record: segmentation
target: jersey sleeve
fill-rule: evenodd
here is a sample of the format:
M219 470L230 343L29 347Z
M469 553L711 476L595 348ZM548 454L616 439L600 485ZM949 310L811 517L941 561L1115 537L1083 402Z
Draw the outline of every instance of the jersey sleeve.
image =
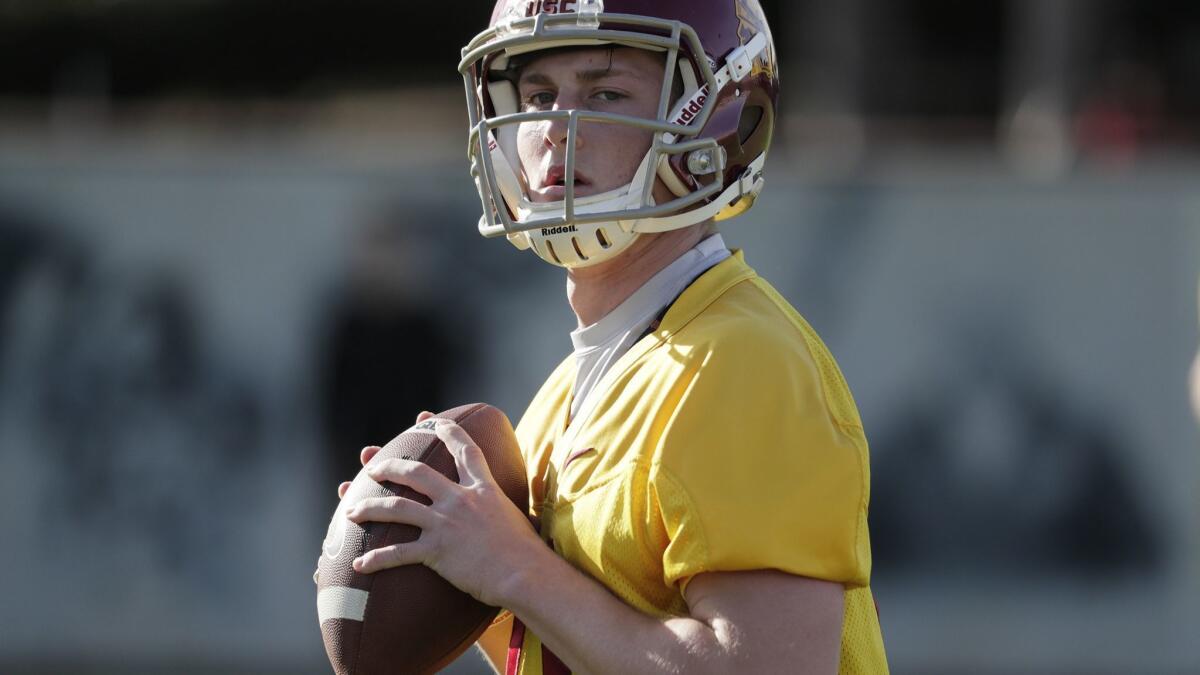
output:
M664 582L682 588L695 575L702 572L772 569L857 587L869 584L871 560L866 518L869 489L867 447L859 418L842 375L817 336L799 331L788 336L754 334L718 344L706 354L681 387L679 401L665 428L648 476L649 503L655 505L665 549L662 553Z

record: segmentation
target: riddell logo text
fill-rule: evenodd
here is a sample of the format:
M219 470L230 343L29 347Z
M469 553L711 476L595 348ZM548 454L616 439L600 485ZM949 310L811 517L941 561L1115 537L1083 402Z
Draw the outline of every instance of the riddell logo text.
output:
M577 11L577 4L576 0L527 0L526 5L525 16L528 17L541 13L548 14L572 13Z
M543 236L547 236L565 233L573 233L578 231L575 225L571 225L569 226L559 226L546 228L542 228L541 232Z
M680 113L674 121L673 124L687 124L694 120L701 110L708 97L707 88L702 88Z

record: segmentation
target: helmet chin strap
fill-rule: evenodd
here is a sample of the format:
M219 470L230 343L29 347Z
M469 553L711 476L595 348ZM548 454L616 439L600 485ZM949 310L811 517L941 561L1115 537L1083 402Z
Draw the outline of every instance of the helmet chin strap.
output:
M702 207L663 217L634 220L623 220L574 225L556 232L534 231L525 232L508 237L519 248L532 248L538 256L550 263L570 269L586 267L610 260L621 254L643 234L667 232L717 218L722 211L739 200L755 200L763 187L763 169L767 155L763 153L753 160L743 172L740 178L720 193L716 199ZM651 162L652 150L643 162L631 185L643 180ZM608 246L593 246L590 241L597 240L597 233L606 233ZM562 208L562 202L546 204L549 209ZM612 204L603 204L603 209L610 209ZM653 205L654 199L651 193L648 200Z
M508 239L519 249L531 248L543 260L569 269L589 266L612 259L628 248L640 235L632 230L633 222L614 220L591 223L574 223L558 226L540 228L509 234ZM505 158L503 151L498 144L490 150L501 195L509 209L516 214L519 223L566 214L566 206L563 200L552 202L533 202L527 198L515 169ZM653 193L646 194L647 177L651 170L655 153L649 149L634 176L624 187L576 200L576 215L585 215L643 207L643 200L654 206Z
M634 175L626 185L603 193L575 199L575 214L586 215L654 205L652 186L648 198L648 204L643 204L643 197L646 193L646 180L654 150L648 150ZM533 214L546 215L565 214L565 204L563 200L551 202L533 202L521 193L514 210L520 214L522 220Z
M670 216L634 221L632 230L639 233L655 233L673 230L714 218L725 208L739 199L748 199L753 201L761 191L764 183L762 175L766 157L765 152L750 163L739 179L724 190L716 199L702 207Z

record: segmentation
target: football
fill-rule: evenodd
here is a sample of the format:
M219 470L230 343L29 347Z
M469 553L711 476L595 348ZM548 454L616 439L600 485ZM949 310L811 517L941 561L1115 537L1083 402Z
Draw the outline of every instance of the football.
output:
M447 666L479 637L499 611L463 593L424 565L409 565L364 575L353 571L352 560L372 549L415 540L421 531L414 526L384 523L364 523L363 528L346 518L345 510L364 498L400 496L429 504L429 499L409 488L390 483L378 484L362 470L355 478L331 519L316 572L318 616L327 654L337 675L431 673ZM491 471L501 489L523 513L528 513L528 491L523 459L511 423L501 410L485 404L473 404L454 408L419 423L393 439L372 459L402 458L422 462L458 483L458 474L453 457L434 432L438 420L452 420L459 424L483 451Z

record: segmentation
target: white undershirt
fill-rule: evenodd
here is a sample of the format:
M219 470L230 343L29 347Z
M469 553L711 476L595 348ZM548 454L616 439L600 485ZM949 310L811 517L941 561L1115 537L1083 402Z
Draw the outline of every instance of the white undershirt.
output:
M706 238L655 275L619 305L595 323L572 331L571 336L577 368L571 411L572 420L581 409L586 399L610 367L639 340L656 317L671 303L699 276L713 266L731 255L719 233Z

